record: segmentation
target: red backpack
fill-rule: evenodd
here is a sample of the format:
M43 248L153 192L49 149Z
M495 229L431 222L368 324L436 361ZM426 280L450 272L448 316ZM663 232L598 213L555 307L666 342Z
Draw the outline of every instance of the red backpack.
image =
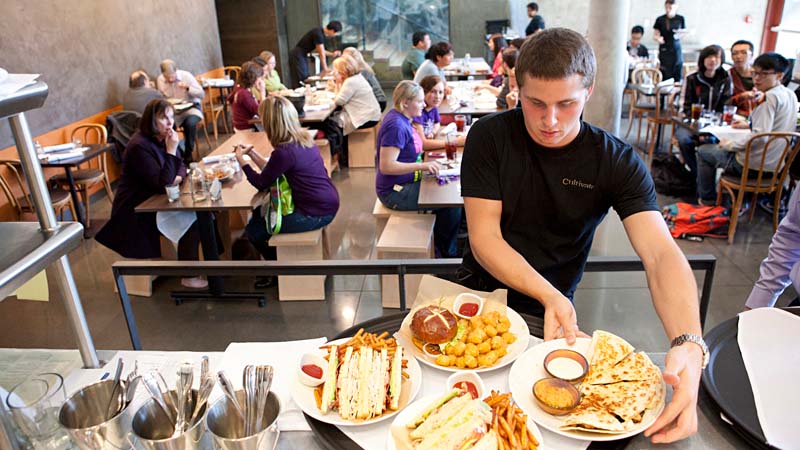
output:
M673 238L684 238L688 236L701 236L721 238L727 238L727 228L730 221L729 210L721 206L703 206L679 202L665 206L662 210L662 214L667 223Z

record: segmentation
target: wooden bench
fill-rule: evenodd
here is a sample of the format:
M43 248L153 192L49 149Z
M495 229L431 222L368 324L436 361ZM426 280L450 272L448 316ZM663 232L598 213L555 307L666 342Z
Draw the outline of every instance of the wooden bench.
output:
M324 259L324 249L323 228L309 232L280 234L272 236L269 240L269 245L277 248L277 261L319 261ZM282 276L278 276L279 301L313 300L325 300L325 275L299 276Z
M327 139L316 139L314 142L318 147L325 167L327 171L329 178L335 170L339 170L339 166L338 161L333 161L331 153L330 144Z
M380 199L376 199L373 208L372 214L375 219L376 227L376 241L380 239L382 233L388 221L390 216L394 215L413 216L419 215L420 211L402 211L390 209L381 202Z
M127 275L123 277L126 289L129 295L148 297L152 297L152 284L158 276L152 275L141 275L137 276L131 275ZM161 235L160 242L162 259L167 260L177 260L177 245ZM118 292L116 283L114 283L114 292Z
M377 138L379 124L373 127L364 129L358 129L347 135L348 143L348 160L350 168L358 168L375 167L376 148Z
M376 246L377 259L401 259L430 258L434 257L433 242L433 230L435 222L435 216L426 214L404 215L391 214ZM383 275L381 281L382 303L384 308L400 308L398 276L392 275ZM405 280L407 305L411 303L417 294L422 275L406 275Z

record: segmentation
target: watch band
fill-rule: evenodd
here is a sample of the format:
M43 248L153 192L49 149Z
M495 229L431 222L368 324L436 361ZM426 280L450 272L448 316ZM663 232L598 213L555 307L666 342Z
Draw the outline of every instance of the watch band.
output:
M709 350L704 340L701 336L694 334L686 333L688 334L683 334L677 337L671 341L671 348L681 345L687 342L690 342L700 346L703 355L702 370L706 368L709 362Z

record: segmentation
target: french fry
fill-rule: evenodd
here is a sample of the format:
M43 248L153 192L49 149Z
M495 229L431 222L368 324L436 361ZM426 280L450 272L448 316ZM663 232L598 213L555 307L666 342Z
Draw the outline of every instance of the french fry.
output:
M508 437L509 443L512 448L516 448L516 440L514 437L513 433L510 428L508 423L503 416L499 417L499 422L501 426L501 427L505 432Z
M527 417L524 415L522 415L520 427L520 444L522 448L527 449L528 447L527 423Z
M317 408L317 409L321 409L322 399L322 390L318 388L314 388L314 396Z

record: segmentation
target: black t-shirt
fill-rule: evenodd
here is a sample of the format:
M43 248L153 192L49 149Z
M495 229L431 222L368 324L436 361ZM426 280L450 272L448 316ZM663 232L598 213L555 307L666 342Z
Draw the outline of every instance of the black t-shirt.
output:
M317 27L310 30L299 40L296 46L301 49L306 53L309 53L315 50L317 45L324 44L324 33L321 27Z
M602 130L583 122L579 135L567 146L555 149L542 147L534 142L525 128L522 108L518 108L483 118L472 126L466 141L461 172L462 196L502 201L501 229L504 240L525 258L532 267L570 300L582 275L591 246L595 230L607 213L612 206L622 219L641 211L659 211L652 179L644 164L630 145ZM464 270L478 276L489 290L505 287L484 270L468 249L463 261ZM509 305L529 314L540 315L544 312L540 303L516 291L509 290Z
M676 38L673 30L685 28L685 22L684 17L680 15L676 15L672 18L668 18L665 14L657 18L653 28L659 31L664 40L664 44L659 47L661 51L680 47L680 37Z
M545 29L545 23L543 17L538 14L532 17L529 23L526 28L526 37L534 33L538 30L542 30Z

